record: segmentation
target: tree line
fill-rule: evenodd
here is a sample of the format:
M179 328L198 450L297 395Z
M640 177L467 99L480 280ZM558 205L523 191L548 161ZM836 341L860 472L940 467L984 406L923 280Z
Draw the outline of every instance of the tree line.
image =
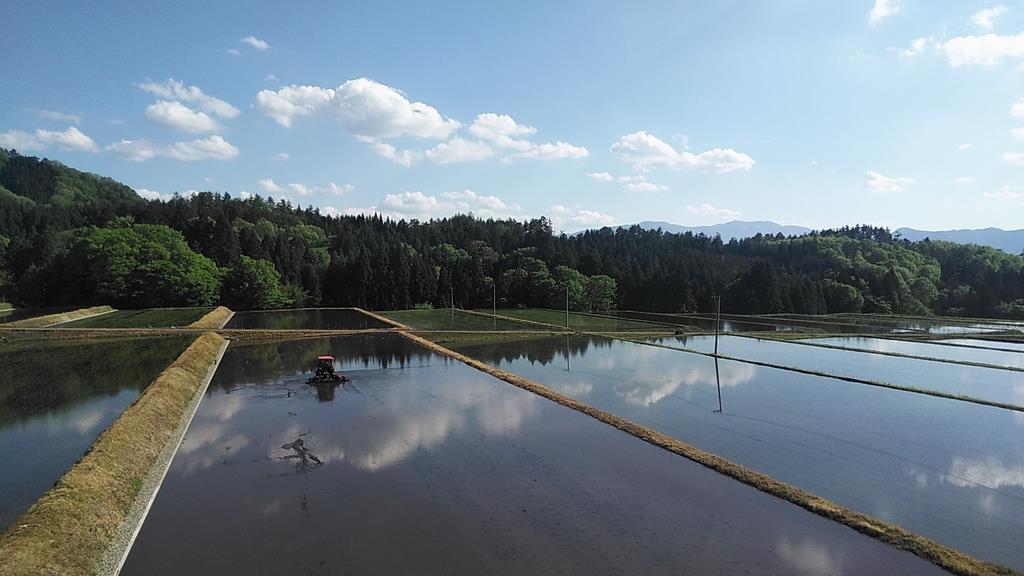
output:
M208 192L165 200L144 201L125 185L52 162L0 150L0 295L21 305L109 304L123 308L223 304L238 310L300 306L358 306L370 309L398 309L426 306L490 307L494 298L499 306L564 307L567 294L571 309L585 311L624 309L670 312L710 311L718 294L727 310L737 313L798 313L869 312L1024 317L1024 257L981 246L934 241L910 242L877 227L855 226L794 237L762 236L725 242L718 237L629 228L590 230L574 235L556 234L549 220L480 219L468 214L426 221L395 221L376 216L328 216L313 208L258 196L244 199Z

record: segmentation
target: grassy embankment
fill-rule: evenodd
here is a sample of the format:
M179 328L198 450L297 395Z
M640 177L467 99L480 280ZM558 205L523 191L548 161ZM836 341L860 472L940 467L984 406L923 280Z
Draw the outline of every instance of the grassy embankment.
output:
M99 306L95 307L79 309L60 313L34 317L8 323L4 327L17 328L38 328L50 326L84 318L103 315L114 312L113 308L109 306Z
M96 441L91 448L58 482L0 537L0 574L20 574L87 575L110 570L99 563L123 526L159 456L181 439L176 435L197 392L207 381L226 344L225 340L217 334L207 333L196 339Z
M493 367L414 334L402 332L403 336L437 353L452 358L495 377L613 426L642 440L694 461L764 492L794 503L814 513L841 523L862 533L919 556L955 574L968 575L1015 574L1011 569L983 561L892 524L855 511L685 443L679 440L600 409L588 405L554 391L539 383L531 381L515 374Z
M232 310L224 306L218 306L186 326L189 328L200 328L219 329L224 327L234 314Z
M0 303L0 311L12 310L13 309L13 305L11 303L7 302L4 302Z

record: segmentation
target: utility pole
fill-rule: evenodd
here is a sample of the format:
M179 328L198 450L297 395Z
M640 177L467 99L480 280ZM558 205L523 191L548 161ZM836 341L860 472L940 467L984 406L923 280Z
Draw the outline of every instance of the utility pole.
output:
M494 330L496 330L496 282L492 282L492 313Z
M718 347L720 327L721 319L720 321L721 305L721 297L719 294L716 298L716 309L715 340L715 346L714 353L716 357L718 354Z
M567 330L569 327L569 287L567 282L566 287L566 308L565 323Z
M451 327L454 331L454 289L453 284L450 284L450 298L451 320Z

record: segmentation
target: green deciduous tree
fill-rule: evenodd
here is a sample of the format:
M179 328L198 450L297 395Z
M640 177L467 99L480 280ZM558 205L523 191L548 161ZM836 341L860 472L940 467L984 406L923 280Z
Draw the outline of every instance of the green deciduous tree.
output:
M231 309L245 310L283 308L292 302L283 292L280 282L280 276L270 261L242 256L234 268L230 269L226 274L221 292L221 301ZM296 292L294 287L291 291L294 296Z

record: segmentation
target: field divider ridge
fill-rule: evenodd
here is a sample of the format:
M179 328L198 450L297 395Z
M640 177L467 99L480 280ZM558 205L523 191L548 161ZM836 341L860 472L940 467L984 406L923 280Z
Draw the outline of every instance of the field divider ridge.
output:
M1011 568L984 561L888 522L858 512L686 443L678 439L559 393L541 384L469 357L412 333L401 331L401 335L434 352L453 359L506 382L603 422L646 442L688 459L768 494L784 499L813 513L840 523L861 533L916 555L958 575L1017 574Z
M726 360L832 379L875 387L886 388L911 393L926 395L950 400L959 401L1019 412L1024 412L1024 406L1008 403L988 400L971 396L956 394L929 389L839 375L802 368L776 364L726 355L681 348L653 342L633 339L616 333L599 333L595 332L588 334L630 342L636 344Z
M55 327L61 324L77 320L85 319L112 313L117 311L115 309L107 305L72 310L65 312L33 317L8 323L5 326L12 328L46 328Z
M218 306L194 322L186 326L186 328L223 329L236 313L229 308L224 306Z

